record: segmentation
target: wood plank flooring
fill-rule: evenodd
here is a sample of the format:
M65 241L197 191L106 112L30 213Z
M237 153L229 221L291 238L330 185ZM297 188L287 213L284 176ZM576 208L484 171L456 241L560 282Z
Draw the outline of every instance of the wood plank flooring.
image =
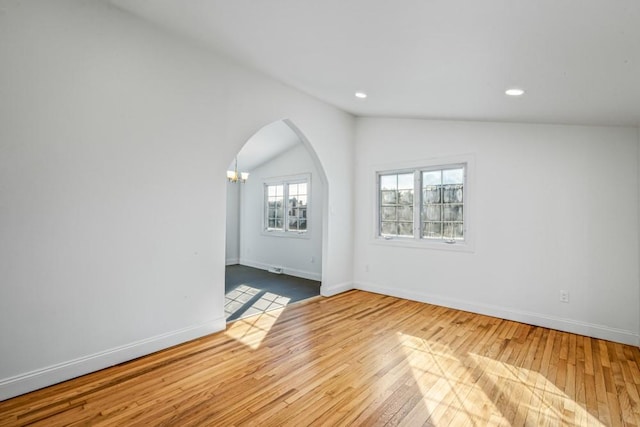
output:
M356 290L330 298L314 298L280 310L236 321L227 330L158 353L0 403L0 425L125 425L216 426L249 425L273 426L344 425L425 425L520 426L525 425L640 426L640 350L634 347Z

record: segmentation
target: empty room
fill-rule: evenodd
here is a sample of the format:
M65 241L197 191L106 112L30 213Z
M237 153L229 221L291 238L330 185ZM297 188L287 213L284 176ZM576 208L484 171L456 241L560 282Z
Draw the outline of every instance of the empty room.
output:
M0 0L0 425L212 425L601 426L640 425L640 5L636 0L444 1L157 0ZM310 293L249 281L260 273L264 283L278 279L315 287ZM235 266L233 289L225 280Z

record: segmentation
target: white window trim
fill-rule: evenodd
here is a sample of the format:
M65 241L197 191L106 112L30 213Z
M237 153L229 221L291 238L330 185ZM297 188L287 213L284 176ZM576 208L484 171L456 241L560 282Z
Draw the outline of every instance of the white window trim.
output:
M312 199L311 195L312 191L312 182L310 173L302 174L267 178L263 180L263 193L261 223L261 235L271 237L309 239L311 238L312 221L311 214ZM277 185L281 184L285 186L288 184L300 183L307 182L307 231L270 230L266 228L266 188L270 185ZM284 200L284 211L287 212L287 205L288 201L286 197ZM285 221L289 218L285 215Z
M472 153L431 158L400 163L375 165L371 171L373 190L370 194L374 194L373 201L373 226L371 243L386 246L465 252L475 252L475 225L474 220L476 212L475 205L476 192L475 187L475 154ZM409 237L396 236L392 237L383 236L379 234L380 215L379 202L380 193L379 188L379 175L432 169L437 170L456 165L465 165L464 240L453 243L448 243L444 240L421 239L415 230L420 227L420 209L414 209L414 237ZM416 173L414 180L418 178Z

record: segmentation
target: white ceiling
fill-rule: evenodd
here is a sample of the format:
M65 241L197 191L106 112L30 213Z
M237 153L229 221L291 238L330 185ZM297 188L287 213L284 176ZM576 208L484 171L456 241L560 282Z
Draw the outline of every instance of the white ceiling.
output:
M317 1L293 0L111 0L118 6L176 32L195 39L236 60L355 115L577 124L640 125L640 0L325 0ZM503 92L510 86L522 87L528 92L521 98L508 98ZM358 89L370 94L366 100L356 99L353 95Z

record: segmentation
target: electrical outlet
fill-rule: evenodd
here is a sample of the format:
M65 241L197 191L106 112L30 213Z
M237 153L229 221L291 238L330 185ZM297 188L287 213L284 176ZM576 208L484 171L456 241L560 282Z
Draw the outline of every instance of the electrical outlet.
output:
M560 302L567 303L569 303L569 292L566 290L560 290Z
M370 271L370 267L369 264L365 264L365 272L369 272Z

